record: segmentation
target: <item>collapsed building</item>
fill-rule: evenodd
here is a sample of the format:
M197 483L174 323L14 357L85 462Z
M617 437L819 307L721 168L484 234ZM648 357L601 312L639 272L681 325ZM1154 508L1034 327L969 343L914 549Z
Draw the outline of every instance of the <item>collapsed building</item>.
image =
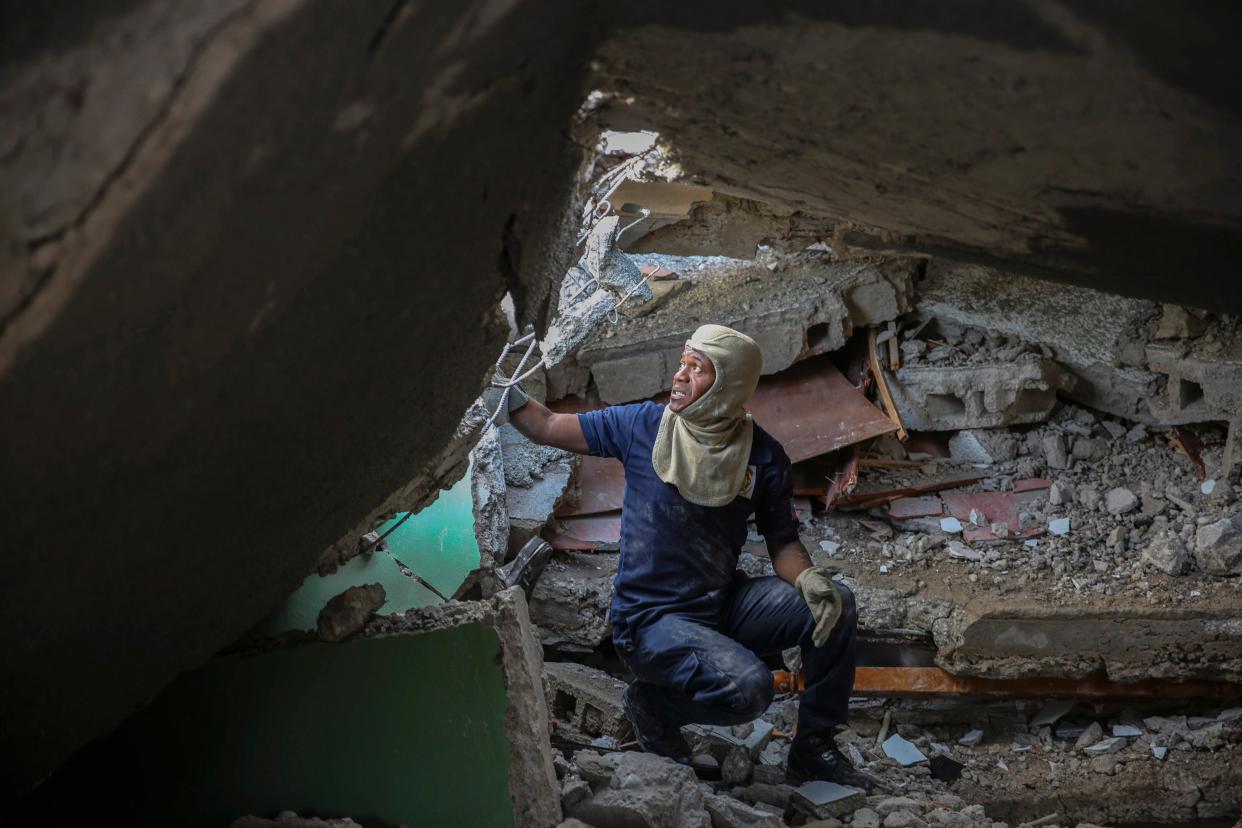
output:
M0 169L5 173L0 391L13 489L2 514L14 550L4 663L5 794L30 821L61 822L123 806L138 824L337 825L847 825L863 827L1231 822L1242 812L1242 509L1239 505L1242 340L1237 289L1239 124L1231 96L1153 43L1153 31L1232 66L1214 46L1230 20L1172 20L1152 9L1140 24L1110 4L1029 2L1005 16L968 2L930 8L663 8L640 2L603 19L587 4L472 4L435 14L400 2L364 11L290 2L202 4L190 15L142 2L45 25L14 13ZM532 446L474 399L496 359L558 412L662 398L688 333L707 320L750 333L764 350L765 376L749 408L794 459L803 543L858 595L863 638L851 725L838 740L883 792L783 784L800 668L794 652L771 659L779 699L759 720L736 728L691 728L693 768L636 752L618 700L627 677L611 651L608 620L624 481L617 464ZM751 575L772 573L755 534L739 564ZM519 553L538 537L552 548L523 573ZM285 56L313 48L322 60L293 73Z

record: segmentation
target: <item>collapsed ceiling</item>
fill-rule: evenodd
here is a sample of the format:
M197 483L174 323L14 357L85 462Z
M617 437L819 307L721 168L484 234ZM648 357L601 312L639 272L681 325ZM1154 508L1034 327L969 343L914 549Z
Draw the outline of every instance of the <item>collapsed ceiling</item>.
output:
M858 247L932 254L1036 275L1214 310L1242 310L1236 277L1242 246L1242 125L1229 81L1236 76L1237 8L1203 3L1194 15L1130 2L908 2L747 4L634 2L615 8L568 2L471 2L434 10L406 3L320 4L290 0L189 4L173 13L156 2L136 0L82 14L9 2L0 13L0 414L6 597L1 615L5 795L26 791L78 746L106 731L174 676L237 637L293 589L324 552L381 505L417 505L454 461L442 452L507 333L495 304L508 289L523 321L540 320L571 255L583 128L653 129L672 150L686 180L712 189L728 217L745 216L748 240L790 232Z

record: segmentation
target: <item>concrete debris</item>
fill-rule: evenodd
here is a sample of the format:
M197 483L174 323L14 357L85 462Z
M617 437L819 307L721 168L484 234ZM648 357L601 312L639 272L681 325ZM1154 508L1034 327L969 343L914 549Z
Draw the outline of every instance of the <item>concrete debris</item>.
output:
M637 265L616 246L619 216L607 216L598 222L587 237L583 257L568 271L561 284L556 315L540 347L547 365L554 366L561 362L593 333L615 310L622 301L627 300L637 304L651 299L653 294Z
M1128 514L1138 507L1138 499L1132 491L1123 487L1117 487L1107 492L1105 496L1105 507L1108 513L1114 515Z
M915 263L896 259L878 265L864 262L836 263L817 256L792 256L774 273L759 262L723 260L700 272L691 261L670 257L636 256L635 262L664 266L681 274L684 288L645 314L623 317L618 325L599 328L585 341L573 359L552 372L548 383L560 394L585 395L586 385L592 378L601 401L610 404L648 398L668 389L685 341L702 320L710 318L753 336L763 349L765 374L782 371L800 357L840 349L855 329L893 319L908 310ZM575 365L588 369L589 377L574 372Z
M1072 700L1054 700L1046 704L1029 722L1030 728L1038 728L1044 726L1053 725L1075 708L1077 703Z
M937 431L1005 426L1037 422L1046 419L1056 402L1057 392L1072 387L1073 378L1050 359L1035 357L1022 362L992 365L928 366L906 363L896 373L889 386L902 420L908 429Z
M1092 722L1086 729L1077 739L1074 746L1076 750L1081 750L1097 743L1103 738L1103 727L1097 722Z
M957 740L957 744L968 746L977 746L982 742L984 735L984 731L980 729L972 729Z
M712 828L712 817L706 809L705 795L691 769L663 757L639 752L623 752L610 757L611 772L605 781L593 782L594 793L566 809L567 815L599 828L634 825L649 828ZM592 757L584 758L585 750L574 754L574 763L580 767Z
M1052 535L1064 536L1069 534L1071 526L1071 520L1067 517L1056 518L1049 521L1048 530Z
M625 683L598 669L574 663L544 662L544 676L548 707L557 724L558 730L564 728L574 737L583 738L610 737L616 740L628 740L632 735L621 705L622 696L626 688Z
M1195 540L1195 559L1200 569L1210 574L1227 576L1242 574L1242 516L1233 516L1202 526L1198 529Z
M1155 339L1170 339L1198 337L1206 331L1207 325L1203 318L1192 313L1188 309L1181 306L1163 303L1161 316L1153 335Z
M1107 737L1097 742L1084 748L1083 751L1088 754L1093 756L1098 755L1110 754L1118 752L1126 746L1126 740L1118 737Z
M602 644L611 633L607 618L612 595L612 580L616 575L617 555L613 553L558 552L553 557L533 590L530 600L530 616L546 646L567 646L590 651Z
M750 828L754 826L761 828L783 828L785 823L780 816L743 803L732 797L713 794L705 795L704 806L710 816L712 828Z
M1141 561L1169 575L1180 575L1185 571L1192 559L1190 553L1180 538L1175 534L1165 531L1157 534L1148 541L1141 552Z
M385 604L386 598L385 590L380 583L351 587L329 600L319 612L316 624L316 634L319 640L327 642L338 642L360 631L370 616Z

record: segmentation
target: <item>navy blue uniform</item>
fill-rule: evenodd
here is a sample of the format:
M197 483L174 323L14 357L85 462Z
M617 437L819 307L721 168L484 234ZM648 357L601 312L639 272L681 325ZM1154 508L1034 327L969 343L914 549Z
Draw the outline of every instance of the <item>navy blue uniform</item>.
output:
M747 520L753 512L757 528L769 543L779 544L798 539L798 522L793 508L792 465L780 444L756 424L744 491L726 506L704 507L686 501L674 486L659 479L650 459L664 406L648 402L602 409L578 416L592 455L617 458L624 464L626 484L621 525L620 559L610 614L617 653L639 680L649 684L648 696L662 708L667 720L684 723L733 724L753 720L769 705L773 694L771 673L758 656L801 645L807 684L800 715L800 726L817 731L845 721L852 680L855 619L853 598L843 586L843 615L824 647L814 648L810 638L814 623L806 603L790 585L776 577L748 579L737 570L738 557L747 536Z

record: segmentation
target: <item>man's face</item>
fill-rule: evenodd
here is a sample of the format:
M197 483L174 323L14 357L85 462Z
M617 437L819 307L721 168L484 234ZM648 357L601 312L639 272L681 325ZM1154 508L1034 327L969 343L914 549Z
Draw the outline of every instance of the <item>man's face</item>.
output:
M699 398L715 383L715 369L709 358L701 352L691 348L686 348L681 358L679 369L673 376L669 407L674 413L679 413Z

